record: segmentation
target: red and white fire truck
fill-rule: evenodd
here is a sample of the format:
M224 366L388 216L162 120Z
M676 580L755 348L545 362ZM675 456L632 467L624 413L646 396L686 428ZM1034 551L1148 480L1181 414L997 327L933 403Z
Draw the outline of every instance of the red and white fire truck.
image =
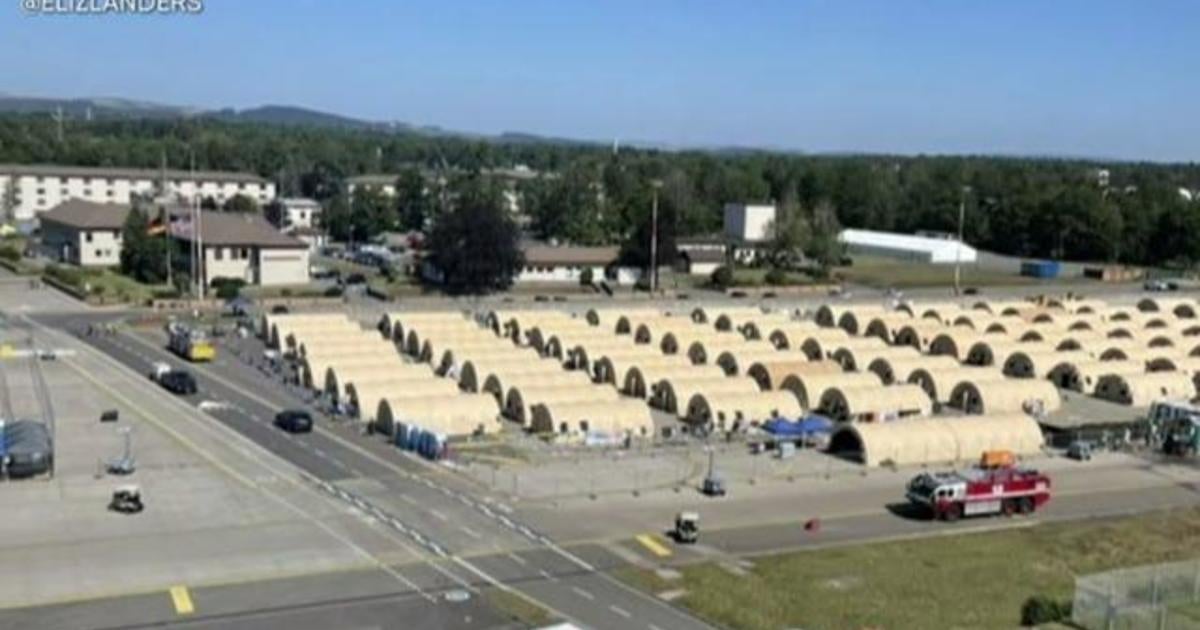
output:
M964 471L919 474L909 482L906 495L910 502L928 509L934 518L953 521L961 517L988 514L1030 514L1050 500L1050 479L1039 471L1012 466L992 469L975 468Z

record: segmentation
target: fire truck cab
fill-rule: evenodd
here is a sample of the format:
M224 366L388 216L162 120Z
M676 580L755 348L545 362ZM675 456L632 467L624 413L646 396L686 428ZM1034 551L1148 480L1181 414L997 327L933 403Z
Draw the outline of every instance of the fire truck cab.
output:
M911 503L926 508L934 519L954 521L961 517L989 514L1030 514L1045 504L1050 498L1050 479L1036 470L1009 467L997 469L976 468L964 471L924 473L912 479L908 485L906 496Z

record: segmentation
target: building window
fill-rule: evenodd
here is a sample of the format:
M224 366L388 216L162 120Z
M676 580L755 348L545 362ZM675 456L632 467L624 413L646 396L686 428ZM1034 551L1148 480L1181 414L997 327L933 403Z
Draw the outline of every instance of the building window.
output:
M93 242L93 233L91 232L85 232L85 241L89 243Z
M83 178L83 183L86 185L90 185L92 182L92 178L90 177L87 177Z
M122 235L121 231L115 229L112 233L112 237L115 241L119 241L118 242L122 240Z
M241 259L246 260L250 258L250 252L249 248L241 248L240 252L241 256Z
M45 193L45 188L38 188L36 192L37 192L38 195L44 195Z
M44 179L43 176L37 176L36 178L36 182L38 183L42 183Z
M85 188L83 192L84 196L87 197L91 197L92 195L92 189L89 188Z
M38 198L37 202L39 206L45 206L46 204L46 200L42 198Z
M214 250L214 259L219 261L224 259L224 247L215 247Z
M66 198L69 196L69 192L67 188L64 188L60 189L60 196L64 198Z
M242 182L238 183L238 190L244 190L245 188L245 183L240 183Z
M99 249L95 250L95 257L99 258L103 256L103 250Z

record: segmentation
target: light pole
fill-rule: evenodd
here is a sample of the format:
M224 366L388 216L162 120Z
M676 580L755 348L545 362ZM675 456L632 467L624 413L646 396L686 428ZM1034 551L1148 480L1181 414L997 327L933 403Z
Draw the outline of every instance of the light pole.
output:
M657 232L658 210L658 193L662 183L657 180L651 181L652 191L652 204L650 254L650 288L652 298L658 290L658 272L657 253L658 237Z
M966 195L971 192L971 186L962 186L960 193L960 199L958 219L958 231L956 249L954 276L954 293L957 298L961 294L961 261L964 233L965 205Z

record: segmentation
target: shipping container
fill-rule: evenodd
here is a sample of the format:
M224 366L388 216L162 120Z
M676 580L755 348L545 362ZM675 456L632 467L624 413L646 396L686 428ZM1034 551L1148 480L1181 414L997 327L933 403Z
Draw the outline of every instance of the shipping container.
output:
M1058 277L1060 270L1060 263L1056 261L1026 261L1021 263L1021 275L1029 277L1048 279Z

